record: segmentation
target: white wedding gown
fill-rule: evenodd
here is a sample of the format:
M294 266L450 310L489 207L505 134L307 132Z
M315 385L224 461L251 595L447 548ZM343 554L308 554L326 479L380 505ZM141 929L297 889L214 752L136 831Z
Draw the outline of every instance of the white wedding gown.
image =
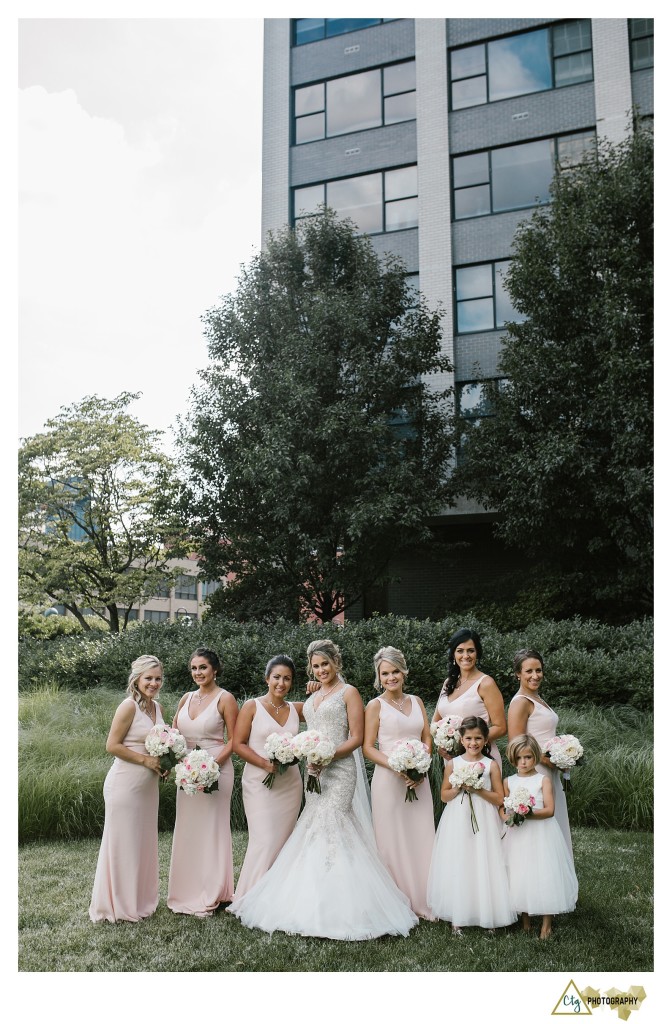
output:
M343 940L364 940L387 934L406 936L418 922L405 895L400 892L378 856L371 824L370 809L356 792L358 771L357 750L354 755L334 761L321 771L321 794L306 793L306 805L291 835L272 866L253 888L232 903L229 909L246 927ZM338 746L349 736L345 688L322 700L316 711L311 696L304 705L304 715L309 729L317 729Z

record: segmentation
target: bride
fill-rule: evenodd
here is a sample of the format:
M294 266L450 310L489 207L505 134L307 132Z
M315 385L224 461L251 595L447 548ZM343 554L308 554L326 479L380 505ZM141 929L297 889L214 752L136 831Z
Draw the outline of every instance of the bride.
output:
M388 934L405 936L419 922L406 897L400 892L378 857L372 827L368 791L360 748L363 737L364 710L362 700L356 688L347 684L341 673L342 664L339 648L329 639L315 641L308 646L308 669L321 687L305 701L303 710L308 729L316 729L337 745L333 761L322 769L308 769L320 775L321 793L306 793L306 805L292 833L269 871L247 892L227 908L247 927L344 940L363 940Z

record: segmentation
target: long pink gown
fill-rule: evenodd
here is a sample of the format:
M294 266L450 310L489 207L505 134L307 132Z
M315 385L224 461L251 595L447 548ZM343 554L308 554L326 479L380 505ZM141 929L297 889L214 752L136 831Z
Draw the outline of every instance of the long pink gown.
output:
M545 743L557 734L558 715L550 708L526 695L518 693L513 696L509 709L515 699L525 699L530 701L534 706L527 723L527 733L535 738L539 744L543 753ZM562 773L556 769L552 769L541 763L536 766L536 771L552 780L555 805L554 815L564 837L570 852L573 857L573 852L566 797L562 785Z
M89 910L91 921L136 921L151 915L156 909L158 902L158 828L159 776L145 766L115 758L104 782L105 822ZM145 739L154 723L131 697L122 702L134 704L134 716L123 742L124 746L137 753L146 754ZM159 707L154 702L157 724L164 724Z
M405 802L406 786L404 780L398 773L376 764L371 784L372 814L376 844L382 861L399 889L409 898L413 910L419 917L434 919L427 903L427 884L435 837L432 794L427 778L415 790L418 800L411 802ZM412 738L420 740L425 722L417 697L410 695L412 710L407 716L379 697L380 717L378 744L380 751L388 756L397 740Z
M472 716L480 717L490 726L490 720L486 706L480 695L478 687L486 675L481 675L463 694L451 700L443 693L440 697L436 708L442 719L451 715L459 715L462 719ZM502 766L501 755L494 740L491 746L491 755L501 770Z
M202 917L211 915L219 904L232 900L234 884L233 861L230 822L230 806L234 775L230 757L221 768L217 788L214 792L189 794L179 789L176 800L176 817L170 867L167 906L175 912ZM199 747L216 757L226 743L224 722L217 708L218 696L193 720L189 717L189 709L193 696L192 692L179 711L176 726L187 741L190 750Z
M248 846L235 893L236 899L248 891L269 869L294 828L300 810L303 787L298 765L291 766L281 775L276 773L271 790L262 784L267 771L247 762L242 775L243 799L248 828ZM248 741L248 745L260 756L265 757L264 744L271 733L285 733L294 736L299 732L299 716L293 704L289 703L290 711L286 722L283 726L267 711L260 699L255 699L256 708Z

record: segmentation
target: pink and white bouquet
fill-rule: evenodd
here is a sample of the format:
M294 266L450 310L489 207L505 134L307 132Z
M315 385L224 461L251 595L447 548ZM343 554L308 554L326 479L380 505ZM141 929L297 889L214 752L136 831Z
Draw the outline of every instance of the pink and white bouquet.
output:
M178 789L182 789L186 794L205 793L210 793L218 789L218 781L220 773L220 768L214 757L204 750L199 748L194 748L177 765L175 771L175 782Z
M281 775L292 765L297 764L297 757L294 751L294 736L289 733L279 733L273 732L267 737L264 747L264 751L268 759L277 766L275 773L269 772L262 781L267 788L271 789L274 783L276 774Z
M299 760L304 760L308 768L312 767L321 768L329 764L332 760L336 749L334 743L316 730L307 730L294 737L293 748L294 756ZM309 772L305 791L321 794L321 787L319 777Z
M504 808L508 813L504 823L510 827L521 825L527 818L534 807L536 803L535 797L531 794L527 788L521 786L516 788L514 792L507 797L505 797L503 802Z
M431 765L431 757L424 743L414 737L397 741L388 756L388 764L391 769L407 776L413 781L420 781L427 773ZM411 802L418 799L414 789L406 787L405 802Z
M438 721L430 723L430 731L435 743L436 747L444 750L448 753L456 753L459 748L460 741L459 729L463 719L459 716L451 715Z
M474 834L480 830L475 813L471 794L463 787L469 787L476 790L483 788L485 783L485 766L483 762L464 762L455 767L449 778L450 785L455 788L464 788L460 802L463 802L465 794L469 799L472 831Z
M164 772L169 772L186 754L188 750L188 745L186 740L178 730L163 724L156 724L150 730L145 740L145 748L150 755L160 758L160 766Z
M570 777L570 769L584 762L584 750L578 739L573 734L565 734L551 738L546 744L543 752L559 770L563 771L563 787L566 791L571 788Z

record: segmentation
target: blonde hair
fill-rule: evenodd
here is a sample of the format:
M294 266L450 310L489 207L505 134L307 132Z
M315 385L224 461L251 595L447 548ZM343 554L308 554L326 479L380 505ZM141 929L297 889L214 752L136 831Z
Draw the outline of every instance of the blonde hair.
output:
M517 760L523 750L529 749L535 759L535 765L541 762L542 753L537 740L531 735L525 733L511 739L508 744L506 750L506 757L514 768L517 767Z
M379 649L374 656L373 662L375 674L374 689L379 692L383 690L380 681L380 665L382 661L387 661L400 671L403 676L402 689L409 673L406 661L402 652L396 648L391 646L386 646Z
M345 683L345 680L342 674L342 659L339 647L334 642L329 639L322 639L311 642L307 649L307 666L306 668L308 676L312 678L312 668L311 664L312 658L316 655L322 655L332 664L339 678Z
M160 660L154 656L150 655L142 655L133 661L128 679L127 694L143 709L148 708L148 703L146 699L139 689L137 684L140 677L143 673L153 668L160 668L163 678L163 666Z

